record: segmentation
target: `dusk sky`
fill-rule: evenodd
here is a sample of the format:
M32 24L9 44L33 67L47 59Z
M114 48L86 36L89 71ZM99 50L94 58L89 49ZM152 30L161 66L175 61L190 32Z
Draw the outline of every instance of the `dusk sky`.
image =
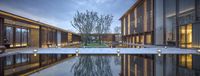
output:
M31 19L45 23L59 27L70 31L77 32L71 25L70 21L72 21L74 16L77 10L78 11L85 12L85 10L94 11L98 12L100 14L111 14L115 17L114 18L111 28L111 32L112 32L114 27L116 26L120 26L120 23L119 18L134 4L135 0L0 0L0 10L2 10L13 13L14 14L29 18Z

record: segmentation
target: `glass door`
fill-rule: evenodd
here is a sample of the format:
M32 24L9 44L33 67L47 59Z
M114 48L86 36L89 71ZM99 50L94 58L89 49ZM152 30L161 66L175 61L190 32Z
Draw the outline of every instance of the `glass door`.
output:
M180 47L185 48L192 48L192 24L188 24L183 26L180 26L179 30L180 32L179 36L180 34Z

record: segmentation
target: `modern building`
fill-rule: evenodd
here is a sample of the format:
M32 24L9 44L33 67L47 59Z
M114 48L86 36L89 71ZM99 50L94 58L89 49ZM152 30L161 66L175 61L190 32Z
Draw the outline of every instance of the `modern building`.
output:
M47 24L33 20L20 16L8 12L2 11L0 9L0 46L6 46L6 49L13 50L20 48L34 47L39 48L59 47L65 47L69 45L76 44L81 41L81 37L80 35L63 29ZM61 55L55 54L50 55L42 54L38 55L30 54L17 54L15 55L8 55L4 57L0 57L0 76L14 76L24 72L28 72L28 71L46 66L57 62L70 56L71 55Z
M51 25L40 22L33 20L20 16L8 12L2 11L0 11L0 44L3 45L4 45L9 48L13 48L32 47L38 47L42 48L53 47L59 46L57 47L65 47L68 43L79 42L80 40L80 35L74 33L57 27L55 27Z
M128 11L124 13L120 19L121 20L121 24L122 30L121 28L123 42L131 43L136 44L157 45L172 46L179 48L193 49L197 49L200 48L200 35L199 31L200 27L200 1L198 0L136 0L136 2ZM173 59L177 59L175 63L172 64L177 64L177 70L176 75L181 76L196 76L200 75L199 70L200 72L200 64L199 60L200 56L198 55L178 55L171 58ZM156 76L169 76L164 74L163 75L159 74L158 74L153 74ZM169 56L163 59L166 63L170 56ZM156 60L156 57L152 59ZM171 76L174 76L174 74L171 74ZM129 46L127 47L131 47L133 46Z

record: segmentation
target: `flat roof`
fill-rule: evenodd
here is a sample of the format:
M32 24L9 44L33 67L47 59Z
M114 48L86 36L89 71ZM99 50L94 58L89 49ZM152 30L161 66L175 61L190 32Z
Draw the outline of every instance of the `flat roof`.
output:
M0 15L6 16L9 17L16 19L25 21L31 23L41 26L43 26L53 28L61 31L73 33L72 34L80 35L71 31L60 28L55 26L44 23L31 19L20 16L12 13L1 10L0 11Z

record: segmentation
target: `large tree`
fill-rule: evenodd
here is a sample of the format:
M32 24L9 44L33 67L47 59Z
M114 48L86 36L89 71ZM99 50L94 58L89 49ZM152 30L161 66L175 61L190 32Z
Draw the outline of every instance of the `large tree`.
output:
M79 31L80 35L81 35L82 41L85 44L83 45L87 45L87 43L91 40L90 38L90 34L94 33L95 31L98 35L100 40L100 35L105 34L103 33L108 33L110 29L111 24L113 19L113 16L111 15L98 15L98 13L96 12L86 10L88 11L84 12L79 12L78 10L74 17L73 21L71 21L72 26Z
M97 26L96 25L95 30L99 38L98 37L99 41L101 40L101 35L109 32L110 28L113 18L113 16L111 15L100 15L102 16L98 17ZM101 43L102 42L100 42L100 43Z
M121 32L121 27L120 26L116 26L114 29L114 32L118 34L122 33Z
M85 12L79 12L78 10L74 17L73 21L71 21L72 26L79 31L80 34L83 42L84 42L84 45L88 45L87 44L90 39L89 40L89 36L93 31L97 23L98 17L97 12L89 11L88 10Z

